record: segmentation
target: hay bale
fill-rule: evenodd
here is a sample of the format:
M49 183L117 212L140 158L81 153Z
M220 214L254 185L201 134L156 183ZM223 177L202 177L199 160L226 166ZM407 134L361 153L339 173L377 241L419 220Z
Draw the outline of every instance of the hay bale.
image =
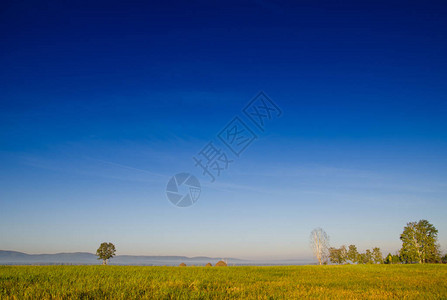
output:
M212 264L211 263L207 263L206 266L207 267L212 267Z
M182 263L178 266L182 267L186 267L186 264L184 263Z
M221 266L225 267L228 265L223 261L218 261L220 262L217 262L215 266L218 267L223 267Z

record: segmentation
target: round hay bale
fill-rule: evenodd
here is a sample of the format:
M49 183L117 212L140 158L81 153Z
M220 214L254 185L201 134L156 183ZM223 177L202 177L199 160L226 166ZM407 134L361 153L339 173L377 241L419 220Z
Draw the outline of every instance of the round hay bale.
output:
M206 266L207 267L212 267L212 264L211 263L207 263Z
M182 263L178 266L182 267L186 267L186 264L184 263Z
M220 261L218 262L217 262L215 266L218 267L226 267L227 265L224 261Z

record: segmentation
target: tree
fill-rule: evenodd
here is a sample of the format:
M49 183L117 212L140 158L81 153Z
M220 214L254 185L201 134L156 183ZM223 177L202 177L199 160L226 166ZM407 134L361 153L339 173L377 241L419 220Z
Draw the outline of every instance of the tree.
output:
M332 263L334 263L338 264L338 249L333 247L329 247L328 251L328 255L329 259Z
M397 255L391 255L391 253L389 253L386 257L384 261L385 264L395 264L400 263L400 257Z
M353 263L358 263L359 261L359 254L356 246L354 245L349 245L347 255L347 259L351 261Z
M366 253L360 253L358 256L358 263L361 264L370 264L374 263L372 251L368 249L364 252Z
M321 265L327 263L328 255L329 242L329 238L326 232L321 228L316 228L311 232L310 237L310 244L314 255L318 261L319 265Z
M347 259L347 250L345 245L342 245L339 250L340 260L341 264L342 264L346 263Z
M329 251L329 258L332 263L338 264L342 264L346 262L347 258L347 251L345 246L344 245L339 248L330 247L328 251Z
M447 263L447 254L446 254L442 257L441 261L444 265L445 264Z
M392 256L392 263L394 264L401 263L401 257L397 254L396 254Z
M386 264L392 264L392 257L391 253L387 253L389 254L385 257L384 262Z
M359 253L358 256L358 264L365 264L367 261L365 253Z
M108 260L114 256L116 251L115 246L114 244L110 243L103 242L97 250L96 254L98 257L98 259L102 259L103 261L103 265L107 265Z
M380 248L376 247L374 248L373 248L372 252L372 256L374 263L383 263L383 258Z
M365 252L364 257L363 256L364 260L363 263L368 264L372 264L373 262L373 256L371 250L367 249Z
M438 230L430 223L426 220L421 220L418 222L409 222L400 236L402 243L402 247L400 251L401 257L406 263L411 263L415 262L420 263L439 262L440 258L440 247L437 241Z
M385 264L395 264L400 263L400 259L399 255L395 254L396 255L391 255L391 253L389 253L386 257L384 261Z

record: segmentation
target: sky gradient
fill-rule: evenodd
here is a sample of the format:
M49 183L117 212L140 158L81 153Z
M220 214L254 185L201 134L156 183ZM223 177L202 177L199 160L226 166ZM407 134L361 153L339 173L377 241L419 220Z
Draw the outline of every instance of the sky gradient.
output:
M442 1L413 2L375 1L324 1L170 2L157 3L115 2L5 1L0 8L0 249L39 253L95 251L101 241L115 242L118 254L232 257L259 259L311 258L308 239L312 228L321 227L330 235L332 246L356 244L361 251L377 246L387 253L400 249L399 235L407 222L427 219L437 227L443 252L447 250L447 55L447 5ZM212 183L194 165L193 157L210 141L218 141L217 134L236 116L244 117L242 109L259 91L263 91L282 109L282 116L270 121L262 133L245 118L259 138ZM202 183L202 192L197 204L188 208L177 208L168 201L165 191L168 180L179 171L193 173Z

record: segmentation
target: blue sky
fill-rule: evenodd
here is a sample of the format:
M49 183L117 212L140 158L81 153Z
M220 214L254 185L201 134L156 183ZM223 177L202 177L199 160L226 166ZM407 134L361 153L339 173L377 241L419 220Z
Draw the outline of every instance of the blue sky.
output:
M0 249L40 253L71 251L95 251L101 241L115 242L119 254L176 255L274 259L311 257L307 238L314 227L323 227L330 236L332 245L355 244L362 250L377 246L388 252L400 249L399 235L407 222L426 218L437 227L442 248L447 251L447 132L447 73L447 5L441 1L414 2L302 1L193 2L183 3L61 2L5 1L0 7ZM270 121L263 133L245 118L259 138L212 183L194 165L192 158L210 141L218 141L217 134L235 115L244 118L242 108L260 91L264 91L282 110L282 116ZM178 172L191 172L202 182L202 192L197 204L188 208L177 208L168 201L165 192L167 181Z

